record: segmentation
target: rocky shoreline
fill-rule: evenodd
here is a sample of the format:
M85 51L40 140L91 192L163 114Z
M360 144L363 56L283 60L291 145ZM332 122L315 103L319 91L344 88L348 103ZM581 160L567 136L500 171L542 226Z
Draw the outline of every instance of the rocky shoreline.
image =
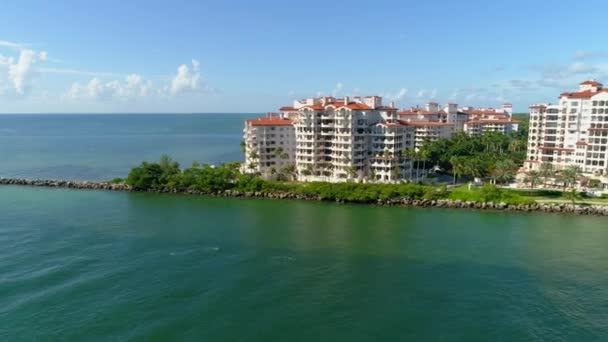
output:
M486 203L444 199L434 200L417 200L405 198L379 200L367 204L386 206L425 207L469 209L478 210L490 210L520 212L531 212L564 213L580 215L587 215L608 216L608 206L594 205L590 206L574 205L564 203L556 204L538 203L527 205L515 205L503 203ZM138 192L125 184L115 184L104 182L28 179L16 178L0 178L0 185L13 185L81 189ZM323 201L320 196L292 193L245 192L232 190L218 191L210 191L166 189L147 190L146 192L168 193L222 197L249 198L258 198L292 200Z

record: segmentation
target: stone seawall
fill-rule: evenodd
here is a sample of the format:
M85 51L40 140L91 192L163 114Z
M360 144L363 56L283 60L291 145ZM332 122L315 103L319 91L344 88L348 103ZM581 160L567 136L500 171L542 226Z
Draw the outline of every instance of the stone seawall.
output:
M501 211L563 213L582 215L591 215L608 216L608 206L595 205L589 206L561 203L557 204L541 203L526 205L517 205L502 203L485 203L443 199L435 200L400 198L384 200L380 199L374 202L364 203L373 205L386 206L426 207ZM250 198L258 198L292 200L323 201L325 200L317 195L292 193L246 192L232 190L216 191L182 190L164 188L145 191L155 193L169 193L221 197ZM0 185L13 185L81 189L116 191L128 191L139 192L124 184L113 184L102 182L53 180L36 180L13 178L0 178Z
M19 185L28 186L51 187L81 189L106 190L123 191L129 191L130 187L125 184L113 184L102 182L80 181L50 180L27 179L17 178L0 178L0 185Z

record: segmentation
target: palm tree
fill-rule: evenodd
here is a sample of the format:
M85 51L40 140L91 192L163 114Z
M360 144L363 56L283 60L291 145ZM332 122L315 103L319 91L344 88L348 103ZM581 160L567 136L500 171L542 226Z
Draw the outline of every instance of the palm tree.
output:
M396 166L391 169L391 177L394 182L396 182L401 178L401 174L400 169L398 166Z
M531 190L532 188L533 190L535 185L540 179L540 172L533 170L532 170L528 172L525 179L525 182L530 183Z
M478 157L463 157L465 158L463 162L464 164L463 175L467 175L476 178L480 178L485 172L485 166L482 160Z
M346 168L346 170L348 174L351 178L357 178L358 174L358 172L357 168L353 166L350 166Z
M568 185L576 184L577 179L581 172L580 168L577 166L572 165L560 171L560 176L564 183L564 192L566 187Z
M509 159L501 160L496 162L494 168L493 172L495 181L497 180L500 182L506 182L510 180L515 176L515 172L516 166L513 161Z
M554 176L555 172L553 166L553 164L546 162L545 162L540 165L540 176L543 177L543 182L545 186L546 186L548 178Z
M422 161L423 163L423 180L424 180L426 173L426 162L429 158L429 155L428 148L423 147L429 145L427 144L425 145L424 145L419 149L418 154L419 161Z
M313 173L314 169L313 165L311 164L307 164L304 171L305 173L303 174L307 175L311 175Z
M291 164L292 165L288 165L281 169L281 173L285 174L293 177L295 175L296 169L295 165Z
M566 193L567 198L571 200L572 208L574 211L576 204L576 200L579 199L580 199L580 195L577 193L576 189L570 189L572 190Z
M376 172L374 168L370 168L369 175L369 179L370 177L372 181L376 181Z
M462 175L465 171L465 165L464 161L462 157L456 156L452 156L450 159L450 163L452 166L453 180L453 184L456 184L457 178L458 175Z
M405 148L407 149L403 150L402 155L406 158L412 160L410 161L414 161L416 157L416 153L415 148L411 147L412 148ZM411 165L410 168L410 179L413 180L413 165Z

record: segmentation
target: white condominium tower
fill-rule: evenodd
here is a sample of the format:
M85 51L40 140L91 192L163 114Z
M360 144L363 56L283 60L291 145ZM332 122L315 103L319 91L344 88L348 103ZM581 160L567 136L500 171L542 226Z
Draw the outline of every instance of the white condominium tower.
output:
M397 109L393 105L385 106L379 96L339 98L330 97L310 98L294 102L293 106L280 108L281 114L272 114L265 118L248 120L244 129L246 156L244 171L249 172L257 172L268 175L290 164L295 170L296 178L301 181L318 181L341 182L352 181L397 182L409 177L411 162L402 152L413 145L413 131L410 126L400 123L397 119Z
M524 166L530 170L539 170L541 163L551 163L558 170L573 165L580 167L583 172L597 176L606 176L608 169L608 154L606 150L608 146L608 89L603 89L602 83L592 80L580 83L578 92L567 92L560 95L558 104L539 104L530 106L530 120L527 159Z
M293 106L279 108L281 113L271 113L266 117L246 121L244 132L245 164L243 168L244 172L259 173L268 177L287 173L301 181L350 182L354 181L395 182L411 178L411 156L403 152L417 150L426 143L440 139L449 139L457 132L466 132L472 135L479 135L491 131L509 134L518 122L511 119L511 104L505 104L502 109L476 109L468 106L460 110L455 103L448 103L443 108L434 102L429 102L424 109L417 107L398 112L393 104L383 105L380 96L352 97L346 96L342 98L328 97L310 98L293 102Z

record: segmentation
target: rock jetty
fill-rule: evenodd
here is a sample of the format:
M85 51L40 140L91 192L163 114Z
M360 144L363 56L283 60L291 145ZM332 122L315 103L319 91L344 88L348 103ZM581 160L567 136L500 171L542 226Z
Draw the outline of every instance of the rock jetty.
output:
M379 200L365 204L385 206L426 207L479 210L486 210L520 212L532 212L563 213L581 215L591 215L608 216L608 206L594 205L574 205L567 203L538 203L526 205L516 205L503 203L483 202L474 202L444 199L435 200L402 198ZM285 192L247 192L232 190L219 191L183 190L164 188L145 191L156 193L168 193L222 197L279 199L291 200L324 201L320 196L313 194L305 194ZM0 178L0 185L13 185L81 189L116 191L125 191L140 192L124 184L118 184L103 182L79 181L51 180L36 180L16 178ZM336 201L343 204L343 201Z
M53 180L24 179L20 178L0 178L0 185L20 185L27 186L50 187L64 188L81 189L104 190L125 191L129 191L130 187L125 184L113 184L105 182L77 181Z

